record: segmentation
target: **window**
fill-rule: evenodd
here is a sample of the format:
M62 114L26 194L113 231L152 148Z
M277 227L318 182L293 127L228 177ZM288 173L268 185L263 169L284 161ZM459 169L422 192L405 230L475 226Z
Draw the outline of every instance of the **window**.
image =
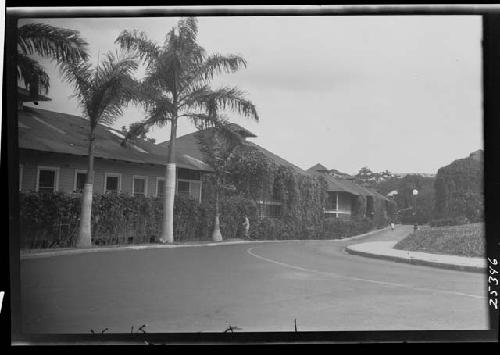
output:
M107 173L105 175L105 193L110 193L108 192L115 193L119 193L121 189L121 174L117 174Z
M190 186L189 182L185 181L179 180L177 186L177 190L178 194L184 194L189 195L190 190Z
M268 217L269 218L278 218L282 217L282 206L281 202L277 202L259 201L258 204L258 211L260 218Z
M199 202L201 202L201 181L193 180L183 180L179 179L178 181L177 179L177 194L182 195L184 195Z
M281 204L279 205L278 205L272 204L274 205L270 205L266 206L267 208L266 214L270 217L273 218L280 218L281 216L281 212L282 208Z
M199 201L197 202L201 202L201 181L190 181L190 197L193 199Z
M199 202L201 202L201 191L202 185L201 181L191 180L185 180L179 179L181 180L177 180L177 187L176 185L177 194L186 196ZM156 197L164 197L165 179L157 176L156 191Z
M201 173L198 171L180 168L178 169L177 170L177 178L183 180L200 180L201 178Z
M53 167L38 167L37 182L36 190L42 192L54 192L58 190L59 168Z
M164 197L165 181L165 179L163 178L158 177L157 179L156 190L156 197Z
M133 179L133 187L132 191L134 196L141 196L145 197L147 193L147 179L146 177L138 176L134 176Z
M83 192L84 186L86 182L87 175L87 171L83 170L75 170L74 187L74 192L78 192L79 193Z
M328 195L326 203L326 210L332 211L333 210L337 210L338 208L338 198L337 193L333 192L328 192Z
M367 196L366 199L366 216L372 218L374 215L374 201L372 196Z

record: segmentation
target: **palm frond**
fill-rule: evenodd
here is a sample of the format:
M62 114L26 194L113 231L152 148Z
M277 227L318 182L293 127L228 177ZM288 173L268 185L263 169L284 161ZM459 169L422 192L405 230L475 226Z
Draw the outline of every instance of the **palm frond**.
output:
M185 105L188 107L192 107L200 109L209 114L213 111L230 110L248 118L251 118L258 121L259 117L254 104L246 98L243 92L237 88L229 88L225 87L214 90L209 89L206 87L193 95L189 98L185 100Z
M27 55L36 54L54 59L59 63L64 63L88 59L87 47L88 43L80 37L79 31L51 26L46 24L38 23L22 25L18 30L18 36L17 41L20 52Z
M198 85L201 83L206 83L214 78L216 75L225 73L227 74L236 72L242 68L245 68L247 63L243 58L237 55L229 55L225 56L218 54L213 54L203 60L203 63L193 70L188 81L193 85Z
M124 30L120 34L115 41L116 44L119 44L122 49L136 53L140 58L142 60L146 61L146 63L154 63L159 56L161 52L160 48L155 43L148 39L146 33L135 30L131 32Z
M210 115L204 113L188 112L178 117L185 117L189 119L194 125L198 130L206 129L210 127L214 127L218 122L218 121L223 119L220 117L214 117Z
M29 91L31 96L36 99L40 93L40 90L44 90L46 95L50 86L49 79L48 75L43 68L38 62L27 56L21 53L17 53L17 77L23 81L26 87Z
M194 17L186 17L188 18L183 18L178 21L177 27L179 30L179 36L185 41L189 41L193 42L196 41L197 33L198 35L198 30L197 19Z
M118 116L122 115L124 105L135 98L138 86L132 75L133 71L137 69L138 65L136 59L133 55L124 56L117 53L109 52L105 54L104 59L96 68L92 68L88 62L82 61L75 63L69 63L61 66L61 71L64 79L73 85L75 94L84 110L84 114L90 120L91 128L95 127L99 123L106 123L111 124Z
M130 56L120 57L116 54L109 52L105 55L105 60L98 67L95 71L93 86L93 94L91 99L88 103L88 114L99 122L110 124L118 117L122 115L124 104L132 100L136 93L136 82L132 77L132 73L138 66L134 56Z
M93 76L93 72L89 63L85 61L81 61L77 62L71 62L65 63L60 66L60 72L62 77L64 81L72 85L74 89L76 98L81 102L85 102L89 100L89 96L91 87L91 81Z
M141 121L132 123L127 131L124 138L120 144L125 147L129 140L132 140L138 137L145 135L151 128L151 127L156 126L161 127L167 124L170 121L164 117L160 112L154 112L149 115L147 119Z

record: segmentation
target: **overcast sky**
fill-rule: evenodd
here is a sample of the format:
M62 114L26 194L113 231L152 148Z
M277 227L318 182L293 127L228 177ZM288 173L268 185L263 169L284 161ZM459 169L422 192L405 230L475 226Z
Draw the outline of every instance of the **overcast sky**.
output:
M481 70L481 18L477 16L354 16L288 17L267 16L263 17L199 17L199 42L209 53L240 54L248 61L248 67L235 74L221 76L213 85L235 85L246 91L247 95L257 106L261 121L257 123L234 116L233 120L256 134L254 142L305 169L317 163L352 174L364 166L376 171L435 173L438 168L483 147ZM146 32L151 39L161 43L178 18L85 18L29 20L78 30L89 45L92 60L96 62L98 53L119 49L113 42L121 31L136 29ZM41 61L51 76L50 102L38 104L40 108L73 114L81 113L68 85L62 82L55 67L49 61ZM115 123L116 129L145 117L140 109L129 107L122 118ZM149 135L159 142L169 139L169 127L152 130ZM195 130L189 122L179 125L179 136Z

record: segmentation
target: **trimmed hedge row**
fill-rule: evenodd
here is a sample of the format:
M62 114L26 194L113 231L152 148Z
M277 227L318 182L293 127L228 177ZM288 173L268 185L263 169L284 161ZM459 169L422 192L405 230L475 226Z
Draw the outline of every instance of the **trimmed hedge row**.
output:
M251 227L251 235L254 239L273 240L302 239L341 239L369 232L376 227L373 221L367 218L357 219L346 219L329 217L324 219L319 225L304 228L300 235L293 233L294 228L285 221L272 218L264 218L257 221L253 229Z
M156 241L159 235L162 215L162 201L158 198L149 198L110 194L102 195L95 194L93 198L92 207L92 239L94 244L100 245L136 243L147 243ZM22 192L19 196L20 201L20 232L21 248L71 247L75 245L79 226L80 196L61 193L55 193L51 194L30 192L26 193ZM176 196L174 215L174 232L178 241L201 239L207 236L203 232L210 216L201 208L197 202L182 196Z
M365 218L361 219L323 218L307 224L286 216L282 219L270 218L257 219L257 209L254 202L238 195L222 197L220 203L221 216L220 220L222 236L226 239L243 238L244 230L243 224L245 215L249 218L250 224L249 238L261 240L292 239L338 239L364 233L376 227L383 227L377 221ZM162 200L158 198L135 197L127 195L106 194L93 196L92 225L92 240L95 245L138 244L157 242L159 236L163 209ZM48 193L20 192L20 234L21 248L71 247L75 245L79 224L80 196L61 193L47 194ZM211 240L214 220L214 203L199 203L184 196L176 196L174 211L174 240L178 242L196 240Z
M161 198L150 198L111 194L100 195L96 194L93 198L92 207L92 242L96 245L130 244L135 243L139 244L157 242L160 234L163 206ZM21 248L71 247L75 245L79 227L80 195L72 195L58 192L52 193L21 192L19 196L20 208L20 241ZM174 218L174 241L211 240L214 220L214 207L212 203L200 203L185 196L179 195L175 197ZM257 211L254 203L239 196L221 197L221 215L220 222L221 232L225 239L241 238L244 233L243 223L245 215L249 217L251 227L255 225Z

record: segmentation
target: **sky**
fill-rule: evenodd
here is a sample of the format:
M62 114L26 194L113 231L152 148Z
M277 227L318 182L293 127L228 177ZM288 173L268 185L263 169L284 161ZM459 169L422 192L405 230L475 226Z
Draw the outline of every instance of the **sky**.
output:
M439 168L478 149L483 149L482 110L481 17L474 16L228 16L224 17L199 17L198 41L208 53L237 54L245 58L247 67L234 74L221 75L213 82L213 86L236 86L246 92L247 97L256 105L260 118L259 123L230 114L230 119L258 135L251 140L305 170L319 162L328 168L354 174L366 165L373 171L436 173ZM176 23L179 18L155 17L151 18L93 18L25 19L18 23L39 22L78 30L88 43L92 62L97 64L97 58L107 51L120 49L114 42L123 29L144 31L150 39L162 44L166 34ZM63 82L55 65L48 60L37 57L51 77L50 102L39 102L38 108L79 115L81 111L69 85ZM114 125L117 129L143 119L145 113L139 108L130 105ZM169 127L151 129L148 135L158 143L169 139ZM195 128L188 122L180 122L177 136L193 132ZM141 78L144 72L140 67L136 77Z

